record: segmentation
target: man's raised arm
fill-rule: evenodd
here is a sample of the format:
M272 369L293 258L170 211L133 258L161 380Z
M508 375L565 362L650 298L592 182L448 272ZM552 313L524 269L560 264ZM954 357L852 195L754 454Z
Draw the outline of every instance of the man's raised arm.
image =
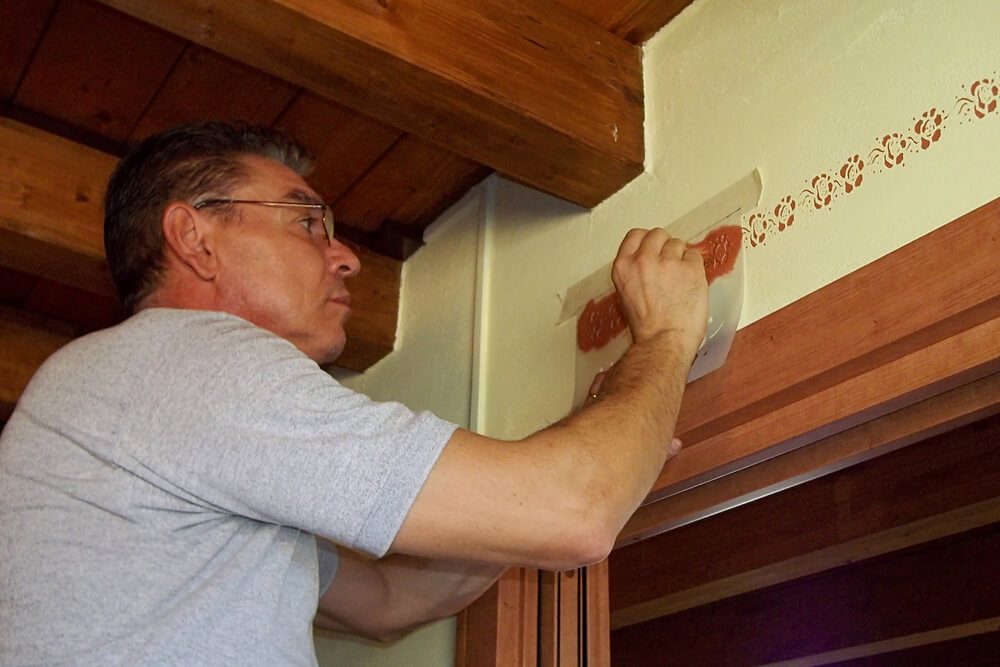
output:
M618 532L649 490L667 458L688 371L704 335L707 319L707 284L700 255L662 230L632 230L624 239L613 267L613 278L635 342L603 382L600 400L562 421L516 442L503 442L460 430L450 439L392 545L392 551L434 558L453 558L512 565L531 565L551 569L567 569L600 560L609 552Z

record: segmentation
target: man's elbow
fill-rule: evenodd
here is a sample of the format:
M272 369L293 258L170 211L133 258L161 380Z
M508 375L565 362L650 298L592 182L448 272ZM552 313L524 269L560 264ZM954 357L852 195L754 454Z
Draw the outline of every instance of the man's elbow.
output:
M551 544L549 557L543 567L550 570L563 571L586 566L602 561L608 556L616 540L618 531L616 524L608 518L600 505L588 503L569 514L564 531L558 531L557 541Z

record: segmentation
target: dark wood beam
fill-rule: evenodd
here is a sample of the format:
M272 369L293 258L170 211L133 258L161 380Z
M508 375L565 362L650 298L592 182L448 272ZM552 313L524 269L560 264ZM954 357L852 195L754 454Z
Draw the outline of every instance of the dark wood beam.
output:
M942 434L878 458L616 551L611 556L611 602L613 627L618 628L745 593L1000 521L1000 414Z
M0 421L7 420L21 394L39 366L53 353L72 339L72 329L66 325L18 310L0 306L0 348L3 352L0 356Z
M115 294L104 258L102 199L107 180L116 162L114 157L13 121L0 118L0 265L105 297ZM356 248L362 260L362 272L347 284L352 293L352 317L347 326L348 345L336 365L353 370L363 370L393 350L398 310L401 266L399 261Z
M693 0L554 0L558 3L598 24L633 44L642 44L652 36L690 4Z
M632 667L669 664L687 665L762 664L796 660L795 664L825 664L886 650L898 650L931 642L994 632L1000 623L1000 579L997 575L997 555L1000 551L1000 522L987 527L817 575L669 615L612 632L612 663Z
M536 188L584 206L595 206L641 173L643 166L643 99L640 49L553 2L511 2L507 0L401 0L357 3L351 0L249 0L221 3L205 0L102 0L113 7L450 150Z

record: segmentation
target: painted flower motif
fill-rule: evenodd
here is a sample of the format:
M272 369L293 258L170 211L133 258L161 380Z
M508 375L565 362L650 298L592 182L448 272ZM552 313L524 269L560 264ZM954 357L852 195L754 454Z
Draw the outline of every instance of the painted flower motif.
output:
M905 150L907 146L907 139L898 133L893 133L884 136L881 141L881 145L883 161L886 168L890 168L902 164L905 158Z
M754 213L747 219L747 228L743 228L750 243L751 247L755 247L765 241L769 229L772 223L764 213Z
M843 182L845 194L852 192L853 189L860 186L863 180L863 176L862 172L865 165L864 161L856 154L847 160L843 166L839 169L839 174Z
M796 207L796 203L794 199L791 195L787 195L774 207L774 217L777 222L777 228L779 232L792 225L795 218L794 212Z
M983 79L974 83L971 88L971 94L974 100L975 104L974 112L978 118L982 118L988 113L992 113L997 109L998 97L1000 97L1000 87L996 82L991 79Z
M810 184L811 188L808 192L812 197L813 204L816 209L820 209L830 204L832 200L834 191L835 183L828 174L823 173L813 178Z
M926 150L933 142L937 142L941 135L941 127L943 120L943 114L935 108L931 108L930 110L924 113L914 126L914 131L919 138L921 149Z

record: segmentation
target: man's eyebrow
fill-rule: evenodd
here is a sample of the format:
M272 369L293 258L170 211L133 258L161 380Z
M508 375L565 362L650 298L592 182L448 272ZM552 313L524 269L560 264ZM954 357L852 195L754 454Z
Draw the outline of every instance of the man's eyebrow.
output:
M285 194L285 198L289 200L308 204L325 205L323 201L313 194L301 189L296 188L289 191Z

